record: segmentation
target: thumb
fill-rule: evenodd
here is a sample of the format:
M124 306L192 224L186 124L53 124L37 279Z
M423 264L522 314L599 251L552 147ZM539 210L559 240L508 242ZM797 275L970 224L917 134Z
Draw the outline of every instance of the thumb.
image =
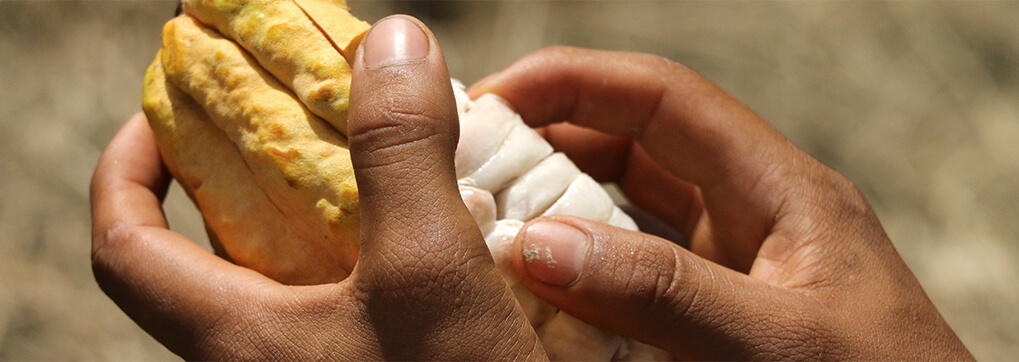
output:
M483 251L484 245L481 235L459 196L453 162L459 131L457 111L450 81L443 56L432 34L415 19L405 16L392 16L381 20L369 30L354 61L348 127L349 144L360 197L362 249L359 265L377 256L413 257L420 258L437 250L458 250L447 248L471 236L476 236L476 243L467 247ZM396 269L398 260L390 260L386 263Z
M360 257L351 278L369 326L367 332L379 341L386 359L508 359L542 352L537 337L499 274L476 223L460 197L454 170L454 151L458 141L459 123L452 87L441 52L432 34L414 18L393 15L380 21L369 30L354 61L348 129L351 157L359 190L361 250Z
M555 217L533 220L522 229L515 242L514 268L525 286L536 295L583 321L611 332L636 339L663 349L682 359L718 359L741 360L759 358L772 359L785 357L785 344L803 345L803 341L796 342L798 328L808 328L812 323L809 318L791 318L803 322L804 326L790 326L778 318L804 309L800 299L783 289L769 285L703 259L672 243L647 234L621 229L575 217ZM807 313L793 315L817 315Z

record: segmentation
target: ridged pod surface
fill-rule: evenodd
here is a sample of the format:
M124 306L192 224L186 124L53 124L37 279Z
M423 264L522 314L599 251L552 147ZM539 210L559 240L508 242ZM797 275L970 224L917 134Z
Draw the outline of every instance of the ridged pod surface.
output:
M347 58L369 25L351 16L343 2L324 0L184 0L184 14L167 22L163 32L163 47L148 70L143 91L143 108L156 135L165 164L202 212L217 254L286 284L312 284L334 282L347 278L357 260L359 207L357 190L345 136L351 71ZM576 360L661 359L669 357L658 349L596 329L533 296L517 279L510 260L512 241L526 220L545 215L574 215L636 231L637 225L618 208L600 185L577 168L565 155L557 153L498 96L488 94L472 101L466 95L463 85L454 80L452 84L460 114L461 135L455 161L461 195L483 233L498 267L526 313L551 358Z

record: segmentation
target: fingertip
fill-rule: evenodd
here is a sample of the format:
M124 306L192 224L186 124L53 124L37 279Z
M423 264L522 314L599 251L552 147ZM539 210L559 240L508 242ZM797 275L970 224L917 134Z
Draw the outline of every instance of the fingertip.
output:
M525 226L518 235L520 240L517 248L518 256L524 275L520 277L533 279L548 285L558 287L568 287L581 278L587 262L592 243L591 238L587 233L576 227L553 218L543 218L532 222Z
M454 154L459 135L458 109L443 55L433 34L418 20L406 15L395 15L379 20L367 33L356 58L352 83L348 127L351 160L358 186L361 216L361 258L357 267L366 270L376 260L384 260L392 266L398 263L387 260L394 255L405 256L437 250L463 250L462 246L446 248L446 244L455 243L467 236L479 236L470 247L479 252L487 252L471 215L459 196L454 165ZM416 263L418 258L402 258ZM429 240L425 242L419 239L426 236Z
M373 70L390 66L394 66L423 61L429 55L431 46L431 37L426 31L424 25L415 19L405 15L394 15L381 19L369 29L361 45L362 52L361 56L362 64L366 69Z
M420 20L408 15L396 14L381 19L366 31L354 57L350 109L348 136L362 130L371 130L383 125L377 122L394 111L406 114L419 114L443 119L446 103L455 104L444 57L433 33ZM441 97L449 95L449 102Z
M356 47L348 60L353 72L351 91L360 87L371 87L376 81L368 79L369 75L388 68L398 68L403 65L434 63L433 59L437 57L445 69L445 61L438 43L430 29L422 22L413 16L401 14L393 14L379 20L357 37L351 45Z

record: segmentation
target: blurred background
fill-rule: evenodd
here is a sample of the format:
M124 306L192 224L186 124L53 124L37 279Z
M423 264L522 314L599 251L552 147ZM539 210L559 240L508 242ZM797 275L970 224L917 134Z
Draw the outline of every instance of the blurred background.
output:
M559 2L441 1L350 1L354 14L371 23L393 12L419 16L435 32L445 52L452 75L469 84L544 46L562 44L594 48L656 53L685 64L713 80L768 119L803 149L850 178L865 192L898 249L947 320L979 360L1015 359L1019 352L1019 206L1019 6L1019 2L817 2L581 1ZM158 49L161 25L172 16L176 1L0 1L0 360L47 359L159 360L176 358L131 322L96 286L89 265L90 220L87 186L99 153L125 119L139 110L143 72ZM206 243L200 217L178 187L173 188L165 206L173 229Z

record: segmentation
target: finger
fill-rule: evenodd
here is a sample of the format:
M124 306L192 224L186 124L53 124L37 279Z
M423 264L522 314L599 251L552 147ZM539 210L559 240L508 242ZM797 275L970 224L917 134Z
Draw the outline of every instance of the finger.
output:
M139 113L130 119L110 143L99 162L91 184L92 211L93 217L93 237L100 236L117 221L138 225L162 227L168 227L161 208L162 198L165 194L171 180L169 174L163 169L153 135L143 114Z
M515 241L514 267L523 284L538 297L595 326L659 347L682 359L726 359L737 360L788 357L783 349L816 321L799 317L806 306L798 296L705 260L669 242L644 234L572 217L554 217L535 220L526 225Z
M539 128L541 135L553 146L556 151L565 153L581 170L600 182L618 182L626 169L629 153L634 144L633 140L628 137L610 135L596 130L565 123L558 123Z
M453 163L458 134L458 118L451 86L442 54L432 37L419 22L409 17L393 16L382 20L368 32L354 66L354 80L351 86L352 105L348 124L351 152L361 200L362 258L373 258L380 255L393 255L419 259L431 253L464 249L475 255L484 250L484 244L469 212L460 199Z
M640 145L634 143L630 138L605 134L595 130L565 123L547 125L541 129L543 135L557 151L565 153L582 170L601 182L617 182L631 203L650 213L681 233L687 241L692 240L695 228L702 214L703 206L698 188L670 173L651 159Z
M524 58L503 71L472 87L471 95L489 92L500 94L516 107L526 121L535 126L564 121L616 135L633 137L653 160L671 173L698 186L702 193L715 235L734 260L725 262L743 270L748 269L758 248L770 229L783 195L787 191L786 182L801 171L809 158L796 149L778 132L746 107L694 71L660 57L641 54L607 52L558 47L541 51Z
M418 20L404 16L392 16L379 21L368 32L355 59L348 126L351 155L360 194L361 212L361 257L352 276L364 292L373 331L385 340L420 349L414 358L461 359L455 352L464 346L448 346L448 340L460 340L465 335L471 336L493 353L486 359L531 348L540 351L535 334L497 271L474 219L460 198L453 161L459 132L456 104L443 56L434 37ZM405 359L413 355L393 355L386 358Z
M161 208L159 194L164 193L170 178L161 164L155 138L144 117L139 114L132 118L111 142L99 160L92 182L91 191L93 223L92 263L96 279L101 288L137 323L172 350L187 354L202 349L203 344L216 343L216 337L208 333L220 318L252 305L246 303L274 282L250 270L233 265L213 255L180 235L168 230Z

